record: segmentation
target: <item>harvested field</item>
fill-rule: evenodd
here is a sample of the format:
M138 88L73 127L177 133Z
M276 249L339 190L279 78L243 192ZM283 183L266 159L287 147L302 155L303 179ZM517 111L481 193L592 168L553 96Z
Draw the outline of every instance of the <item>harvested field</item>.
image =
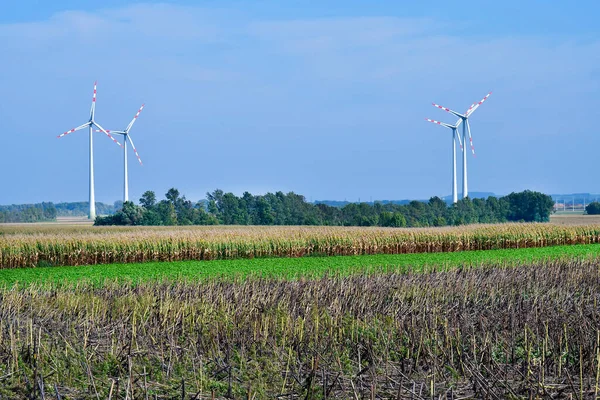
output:
M551 223L561 225L600 225L600 215L569 214L564 213L562 214L555 214L551 215L550 219Z
M66 290L43 284L0 289L0 396L12 398L40 398L43 390L47 399L57 393L64 398L278 398L416 398L591 398L597 396L600 365L600 273L596 262L567 262L561 261L511 267L495 266L445 272L365 275L289 281L270 279L236 281L216 279L200 283L180 280L142 283L135 285L116 283L97 286L81 284Z
M6 227L10 227L26 231L32 229L36 229L39 227L54 227L54 229L65 227L74 226L92 226L94 222L86 217L57 217L55 221L33 222L25 223L21 222L9 223L0 223L0 231L4 230Z

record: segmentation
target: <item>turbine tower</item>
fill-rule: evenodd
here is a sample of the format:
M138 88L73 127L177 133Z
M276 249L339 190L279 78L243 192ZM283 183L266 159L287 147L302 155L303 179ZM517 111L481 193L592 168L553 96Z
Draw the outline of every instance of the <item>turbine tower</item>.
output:
M461 139L459 134L457 134L457 130L462 121L460 118L455 125L452 125L438 121L430 119L425 119L432 123L437 124L452 130L452 189L452 193L453 203L457 203L458 199L457 190L457 183L456 160L456 140L457 138L460 145L461 151L463 151L463 147Z
M463 141L466 145L466 136L468 131L469 140L473 156L475 156L475 153L468 119L477 108L486 101L491 94L491 91L480 101L471 105L467 111L463 114L461 114L448 108L442 106L435 103L432 103L434 106L450 113L456 116L460 119L463 124L462 134L463 138ZM463 179L462 184L463 198L468 197L467 164L467 160L466 151L463 147ZM459 126L458 122L456 125Z
M90 114L89 121L56 137L61 138L64 136L87 127L89 128L89 213L88 217L93 220L96 216L95 205L94 181L93 158L93 139L92 135L94 126L96 127L110 138L116 143L120 145L120 143L113 138L110 134L95 121L95 111L97 87L97 82L95 82L94 87L92 103Z
M140 164L143 165L140 157L130 136L129 132L135 122L139 116L145 105L143 103L129 124L123 131L114 131L108 130L107 133L119 134L124 136L124 147L123 145L124 151L124 202L129 201L128 192L128 177L127 154L127 139L131 144L132 148Z

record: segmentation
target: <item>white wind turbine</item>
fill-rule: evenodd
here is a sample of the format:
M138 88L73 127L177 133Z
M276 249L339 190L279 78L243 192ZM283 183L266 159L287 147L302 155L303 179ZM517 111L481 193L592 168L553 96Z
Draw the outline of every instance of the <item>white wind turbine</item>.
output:
M463 148L462 142L459 134L457 134L457 130L462 121L460 118L455 125L452 125L438 121L430 119L426 119L427 121L443 126L452 130L452 163L453 167L452 172L452 193L453 203L457 203L458 199L457 190L457 184L456 161L456 140L457 138L462 152Z
M113 138L109 133L96 122L94 118L95 116L96 94L97 90L97 82L95 82L94 87L92 103L89 121L58 136L59 138L81 129L88 127L89 129L89 216L88 214L89 219L95 219L96 215L95 206L94 180L93 157L93 139L92 135L94 126L96 127L110 138L116 143L120 145L120 143Z
M467 111L463 115L457 112L442 106L435 103L431 103L436 107L455 115L460 118L460 119L463 124L463 141L466 145L466 136L468 131L469 140L472 152L475 157L475 153L472 141L470 127L468 119L472 114L491 94L491 91L480 101L471 105ZM466 149L463 148L463 179L462 184L463 198L468 197L467 166L467 162ZM458 122L456 125L459 126Z
M140 164L143 165L140 157L130 136L129 132L135 122L139 116L145 105L146 104L142 104L142 105L127 127L122 131L113 131L109 130L108 133L119 134L124 136L124 146L122 146L124 149L124 202L128 201L128 177L127 154L127 140L131 143L132 148Z

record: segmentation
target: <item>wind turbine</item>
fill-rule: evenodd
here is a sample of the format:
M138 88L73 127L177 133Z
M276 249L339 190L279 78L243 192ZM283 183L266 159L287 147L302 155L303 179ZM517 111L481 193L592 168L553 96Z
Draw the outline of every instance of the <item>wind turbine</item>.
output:
M480 101L472 104L467 111L463 115L457 112L442 106L435 103L432 103L434 106L450 113L460 118L460 119L463 124L463 130L462 134L463 138L463 141L466 145L466 136L468 131L469 140L473 156L475 156L475 153L472 141L472 138L469 124L468 119L472 114L479 106L485 102L492 92L490 92ZM467 158L465 149L463 147L463 179L462 184L463 198L468 197L467 166ZM458 126L458 122L456 125Z
M121 144L115 139L103 128L95 121L95 111L97 87L97 82L95 82L94 87L92 103L90 114L89 121L56 137L60 138L76 131L89 127L89 216L88 214L89 219L95 219L96 215L95 206L94 180L93 157L93 139L92 135L94 126L96 127L110 138L116 143L121 146Z
M457 134L457 130L462 121L460 118L455 125L452 125L438 121L430 119L425 119L429 122L443 126L452 130L452 161L453 165L452 176L452 191L453 203L457 203L458 199L457 190L457 184L456 161L456 140L457 138L460 145L461 151L463 151L463 147L461 139L459 134Z
M145 105L146 104L142 104L142 105L127 127L122 131L107 131L108 133L119 134L124 136L124 146L122 146L124 149L124 202L128 201L128 177L127 154L127 139L131 144L132 148L140 164L143 165L140 157L130 136L129 132L135 122L139 116Z

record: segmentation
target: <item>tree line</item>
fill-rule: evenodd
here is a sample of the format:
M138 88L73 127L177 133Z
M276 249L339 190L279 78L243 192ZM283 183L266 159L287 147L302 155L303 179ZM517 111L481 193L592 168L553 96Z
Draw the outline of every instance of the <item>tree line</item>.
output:
M0 223L12 222L16 223L23 222L39 222L54 221L56 217L67 216L72 216L83 217L88 215L89 211L89 202L62 202L58 203L48 202L41 202L43 203L29 204L0 205ZM96 210L99 215L104 215L113 214L122 208L123 202L119 200L114 202L112 205L100 202L96 202Z
M55 203L54 205L57 211L57 216L66 216L79 217L88 216L89 212L89 202L85 201L83 202L67 202ZM114 202L114 204L107 204L100 202L95 202L96 212L100 215L104 215L113 214L122 207L123 202L119 200Z
M402 205L389 203L351 203L341 207L335 207L324 204L315 204L307 202L304 196L292 192L286 193L280 192L255 195L246 192L240 197L232 193L226 193L218 189L207 194L207 199L195 203L181 195L177 189L172 188L165 194L165 198L158 202L154 191L146 191L139 200L140 205L125 201L122 208L113 215L96 218L94 225L298 225L372 226L391 227L423 227L516 221L537 222L548 222L554 203L550 196L529 190L510 194L501 198L491 197L484 199L462 199L456 204L448 204L438 197L432 197L428 202L414 201Z
M0 206L0 223L18 223L39 222L52 221L56 219L57 211L53 203L44 203L32 204Z

